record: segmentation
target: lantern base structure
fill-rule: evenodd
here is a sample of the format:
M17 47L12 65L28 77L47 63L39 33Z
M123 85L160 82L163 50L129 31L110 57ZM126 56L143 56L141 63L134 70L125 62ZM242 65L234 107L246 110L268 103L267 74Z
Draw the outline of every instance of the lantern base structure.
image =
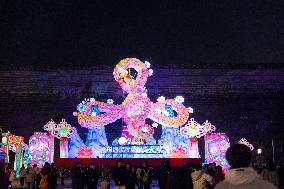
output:
M50 143L51 151L50 157L51 155L50 159L52 164L54 161L54 138L51 134L50 136L50 141L51 139Z
M16 177L19 177L20 175L20 169L23 163L23 154L22 145L20 145L20 146L16 148L15 160L14 164L14 168L16 171Z
M68 158L68 138L61 138L60 141L60 158Z
M202 160L199 158L146 158L122 158L123 162L130 162L133 166L137 166L142 163L147 162L149 166L157 167L161 165L161 163L166 162L164 161L169 161L171 166L176 167L180 167L184 165L189 162L191 162L195 164L201 164ZM108 164L110 166L116 166L117 159L115 158L69 158L67 159L55 158L54 164L55 162L56 167L64 166L65 167L70 167L74 165L75 163L79 161L87 165L91 162L95 163L96 166L100 166Z
M194 142L189 147L190 140L179 135L179 128L164 127L162 131L161 139L156 140L152 137L148 139L144 140L132 140L132 142L125 140L121 140L122 137L114 140L111 145L108 144L106 136L104 127L100 127L95 129L88 129L88 132L86 142L83 142L78 133L70 139L69 151L70 152L66 153L67 146L61 146L62 141L59 148L63 150L59 152L61 158L66 158L67 153L69 158L82 158L86 155L80 155L83 154L89 154L89 158L200 158L198 150L198 142ZM91 155L89 153L92 151ZM66 154L62 154L62 152Z
M192 158L200 158L200 156L198 146L198 141L193 141L189 140L189 157Z

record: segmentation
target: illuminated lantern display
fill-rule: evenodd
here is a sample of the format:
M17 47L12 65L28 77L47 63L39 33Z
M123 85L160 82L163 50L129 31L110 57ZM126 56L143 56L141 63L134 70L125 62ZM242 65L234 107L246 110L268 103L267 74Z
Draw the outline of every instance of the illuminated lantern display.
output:
M37 164L40 168L41 167L43 166L45 162L51 162L51 155L50 157L51 151L51 141L50 136L46 133L36 132L30 137L29 142L29 154L30 154L29 158L29 162L33 165L33 164Z
M15 157L14 168L16 171L16 176L19 177L20 166L21 167L23 163L23 152L29 147L23 142L24 138L25 137L20 136L16 136L16 135L9 134L8 137L9 149L15 152Z
M193 119L195 118L191 118L188 122L184 127L180 128L180 135L184 137L189 139L189 157L192 158L200 158L199 152L198 149L198 143L197 138L199 138L205 135L205 130L203 126L202 126Z
M45 125L44 126L44 130L46 130L50 135L50 141L51 139L50 145L51 151L50 155L51 163L53 163L54 157L54 136L51 134L53 133L55 128L56 128L56 124L52 119Z
M188 109L182 104L184 100L182 96L178 96L174 99L159 98L158 102L152 103L147 96L147 89L143 86L146 84L148 77L152 75L153 71L150 67L149 61L145 63L135 58L127 58L120 61L116 66L113 73L115 79L123 90L128 94L124 101L121 105L117 105L113 104L113 101L108 100L108 103L101 102L94 99L88 99L79 104L77 107L78 112L74 112L73 115L77 116L79 124L83 127L90 128L98 128L114 122L118 119L122 118L127 125L128 131L132 136L143 140L152 137L154 130L152 126L145 123L145 119L148 118L164 126L173 127L178 127L184 124L187 120L189 116ZM176 116L174 113L175 110Z
M71 125L66 122L65 119L61 119L63 120L58 124L56 126L52 133L53 136L59 139L60 139L60 158L68 158L68 139L74 136L77 132L76 128L75 127L71 127Z
M230 146L229 138L227 137L225 133L213 133L209 135L206 135L206 137L204 137L205 141L205 158L207 163L217 162L216 163L217 165L221 165L223 168L224 169L228 169L229 167L229 166L225 158L225 155L227 150Z
M122 128L122 135L111 144L123 149L129 148L121 145L161 145L161 155L158 157L167 157L174 156L173 153L180 150L177 146L182 146L186 153L185 157L194 158L199 158L198 145L198 138L208 135L216 130L216 127L207 120L201 125L193 119L188 120L190 113L194 113L191 107L186 108L183 104L185 99L181 96L177 96L173 99L167 99L163 96L158 97L156 102L151 102L147 95L147 90L145 86L149 76L153 75L153 70L149 68L152 65L148 62L143 62L135 58L127 58L120 61L114 69L113 74L115 80L127 95L121 104L115 104L113 99L108 99L105 103L92 98L85 99L77 105L77 111L72 114L78 118L78 122L81 126L89 129L88 133L95 133L92 138L88 138L85 144L78 134L73 140L71 138L70 153L74 157L78 156L78 151L83 146L90 146L93 151L93 155L98 152L104 156L110 149L107 142L104 138L104 126L113 123L119 119L122 119L122 123L125 123ZM162 135L157 144L153 136L154 130L158 125L162 125ZM153 124L146 124L146 119L152 120ZM153 157L156 155L152 154L148 157ZM110 157L108 153L106 157Z
M78 121L81 126L89 128L95 128L103 126L116 121L117 119L122 118L125 123L127 123L128 131L131 135L137 138L144 139L152 137L154 130L152 126L145 123L145 119L149 118L158 123L165 126L177 127L183 125L187 120L189 116L187 108L181 103L185 100L180 96L175 99L177 100L170 99L153 103L150 100L147 96L147 91L144 86L148 78L151 74L153 70L149 69L149 63L148 65L135 58L127 58L120 61L116 66L113 73L115 79L123 90L129 94L121 105L114 105L112 101L108 100L108 103L88 99L77 106L78 111L73 114L78 117ZM135 69L136 75L131 73L131 69ZM164 109L168 114L162 114ZM161 111L157 113L156 109L161 109ZM174 115L173 110L177 112L176 116ZM99 112L105 112L102 114Z
M242 144L243 144L249 147L251 150L252 152L254 150L254 146L248 142L246 138L243 138L237 143Z
M114 104L114 100L109 99L105 102L98 101L93 98L85 99L77 105L77 111L72 114L78 118L78 123L83 127L93 130L92 132L99 133L99 137L102 137L101 132L105 126L120 119L126 124L123 128L121 138L117 139L113 145L124 145L129 144L134 145L138 145L149 144L156 144L153 137L154 129L160 124L164 128L174 128L178 130L180 126L186 123L192 110L187 108L183 105L184 99L182 96L178 96L173 99L167 99L164 97L159 97L157 102L151 102L147 95L147 90L145 86L149 76L152 76L153 72L150 68L151 64L148 62L143 62L135 58L126 58L119 62L114 69L113 74L114 78L116 81L127 95L123 102L120 104ZM70 146L70 152L72 157L76 157L75 149L79 150L82 145L82 141L78 135L76 140L71 140ZM108 147L107 142L101 142L105 140L100 138L98 145L97 143L96 153L103 154ZM162 142L165 146L163 154L166 150L165 157L169 157L169 151L174 145L178 146L178 139L174 143L169 144ZM169 134L167 134L167 138L169 137L174 138L175 136L171 130ZM153 120L154 124L148 124L144 121L147 119ZM89 146L89 141L94 140L88 137L85 146ZM164 134L169 133L168 131L163 131ZM94 147L90 147L94 150Z
M78 150L77 155L81 158L90 158L93 154L93 149L92 151L91 147L87 146L84 146L82 147Z

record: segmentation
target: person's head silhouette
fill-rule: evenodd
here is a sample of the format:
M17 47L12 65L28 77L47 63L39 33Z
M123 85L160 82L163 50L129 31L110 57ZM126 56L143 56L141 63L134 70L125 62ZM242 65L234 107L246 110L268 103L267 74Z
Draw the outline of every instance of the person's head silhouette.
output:
M226 153L226 158L232 169L233 168L238 168L245 167L249 167L250 163L251 163L251 159L252 155L251 151L249 147L243 144L235 144L228 148L228 149Z

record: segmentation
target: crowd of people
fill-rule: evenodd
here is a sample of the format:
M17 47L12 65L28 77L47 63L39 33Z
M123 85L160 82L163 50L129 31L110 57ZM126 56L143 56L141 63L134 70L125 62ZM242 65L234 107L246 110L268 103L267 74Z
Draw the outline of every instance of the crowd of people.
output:
M270 162L264 167L257 165L250 167L252 156L250 149L246 145L237 144L230 147L227 151L226 158L231 168L224 173L221 166L212 163L203 165L199 164L188 163L181 167L171 167L169 161L163 162L160 167L156 168L149 167L146 162L134 168L130 162L123 163L122 159L118 159L116 167L111 167L107 165L96 167L94 163L90 162L88 166L78 161L70 170L69 176L64 174L61 168L57 169L53 164L45 163L41 170L35 165L28 164L26 168L23 165L20 170L20 182L21 186L30 189L55 189L57 186L57 178L61 178L61 185L64 185L64 178L70 176L72 180L72 188L77 189L92 189L97 188L100 179L100 189L109 189L111 180L113 180L117 189L150 189L153 179L158 180L158 187L162 189L225 189L229 188L236 189L242 188L253 189L275 189L279 184L279 178L278 171L274 163ZM0 180L0 188L12 188L12 183L16 177L15 171L7 166L5 176L3 171L0 172L0 178L7 178Z
M73 167L71 176L72 180L72 188L77 189L84 189L85 187L88 189L95 188L98 183L98 179L101 178L101 189L110 189L110 182L112 178L117 189L135 189L135 185L137 185L138 189L150 189L151 187L153 172L151 168L145 163L138 166L136 170L132 166L130 162L124 163L119 159L117 162L117 166L112 169L107 165L101 167L96 169L94 163L91 162L88 167L88 168L83 164L81 162L77 162Z
M19 176L20 186L21 188L32 189L55 189L57 184L57 177L58 177L56 168L55 168L54 164L45 163L42 169L41 170L37 167L37 163L32 166L29 163L26 168L23 164L21 168L20 167ZM4 189L8 188L12 189L13 187L12 183L15 181L16 177L16 172L12 167L8 165L5 170L4 173L5 173L3 178L6 178L1 181L3 188Z

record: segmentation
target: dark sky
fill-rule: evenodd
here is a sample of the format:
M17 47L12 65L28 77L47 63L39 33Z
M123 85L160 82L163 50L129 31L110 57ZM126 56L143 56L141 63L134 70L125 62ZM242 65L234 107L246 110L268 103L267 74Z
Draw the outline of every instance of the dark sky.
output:
M144 60L148 60L154 64L237 64L284 63L284 14L282 1L210 1L194 3L182 3L182 1L175 1L166 4L161 1L114 1L110 2L94 1L26 1L2 0L0 6L1 23L0 28L0 43L1 47L0 60L1 65L16 66L26 65L41 66L59 66L66 65L85 66L102 64L113 65L125 57L136 57Z

